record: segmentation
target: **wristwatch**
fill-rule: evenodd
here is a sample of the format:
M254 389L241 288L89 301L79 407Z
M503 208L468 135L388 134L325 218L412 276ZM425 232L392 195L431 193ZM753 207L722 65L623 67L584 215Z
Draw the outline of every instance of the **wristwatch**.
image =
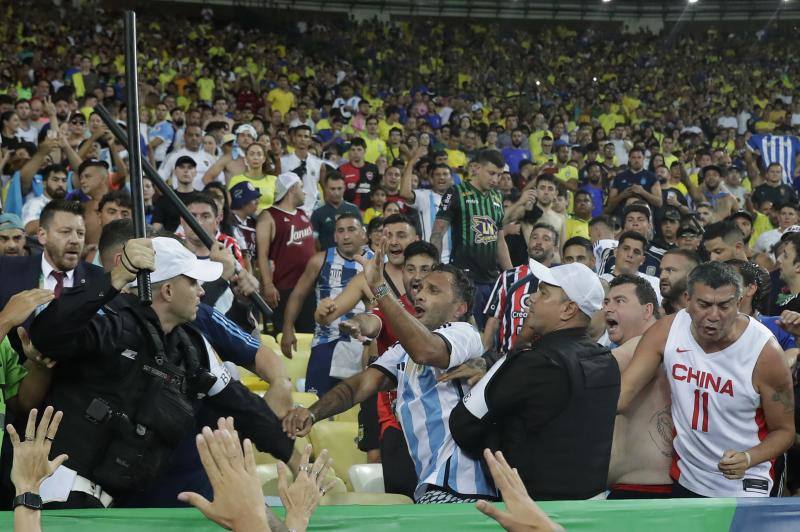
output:
M38 511L42 510L43 503L40 495L30 492L25 492L15 497L13 501L13 506L14 510L17 506L24 506L27 508Z
M381 298L390 294L390 289L386 283L383 283L377 287L371 289L373 296L373 301L377 302L377 300Z

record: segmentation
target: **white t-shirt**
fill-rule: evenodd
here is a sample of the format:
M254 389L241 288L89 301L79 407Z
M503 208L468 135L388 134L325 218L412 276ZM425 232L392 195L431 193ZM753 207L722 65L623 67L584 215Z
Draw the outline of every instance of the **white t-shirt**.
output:
M39 219L41 212L46 204L52 200L44 194L26 200L22 208L21 215L23 226L27 225L28 223Z
M415 200L413 206L419 213L422 232L421 239L429 243L433 227L442 197L443 196L429 189L420 189L414 191L415 195ZM443 247L441 255L441 262L448 265L452 246L450 229L443 236Z
M309 153L305 161L306 165L306 170L305 175L299 175L303 181L303 189L305 193L305 200L302 208L305 212L310 213L314 211L319 200L318 193L318 187L322 163L321 159ZM282 172L293 172L301 165L302 161L296 154L292 153L281 157L281 166Z
M205 173L216 160L214 157L205 152L202 148L195 152L190 151L185 148L169 153L167 158L158 170L158 172L162 179L166 181L171 178L177 159L185 155L191 157L197 164L197 173L193 184L194 190L202 191L205 185L202 180ZM224 184L225 180L224 172L220 172L215 180ZM172 186L177 188L177 179L172 179Z

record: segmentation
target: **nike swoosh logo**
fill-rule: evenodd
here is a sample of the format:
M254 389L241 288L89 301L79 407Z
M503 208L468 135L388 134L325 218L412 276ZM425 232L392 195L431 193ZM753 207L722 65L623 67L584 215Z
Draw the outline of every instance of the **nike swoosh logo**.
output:
M683 353L691 351L690 349L675 348L678 353Z

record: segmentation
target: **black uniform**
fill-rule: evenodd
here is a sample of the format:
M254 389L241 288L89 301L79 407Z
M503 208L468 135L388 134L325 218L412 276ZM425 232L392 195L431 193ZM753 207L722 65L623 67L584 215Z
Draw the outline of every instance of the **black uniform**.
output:
M201 334L189 324L182 324L165 335L154 311L139 304L134 296L119 296L106 275L100 281L65 290L59 299L53 301L34 321L31 328L31 339L43 354L59 362L46 403L65 413L52 448L53 454L68 453L69 459L64 465L100 486L115 498L146 490L171 463L173 450L183 438L195 431L195 414L201 399L218 414L234 416L238 430L262 449L271 449L280 459L287 460L292 452L292 441L274 442L276 419L262 400L223 372L216 377L209 372L209 354Z
M535 343L533 349L513 352L493 367L488 374L451 413L450 428L456 444L468 455L479 457L484 449L502 450L511 466L517 468L530 495L538 500L583 499L592 497L605 490L620 386L620 373L618 365L608 349L597 344L588 337L584 328L555 331L545 335Z

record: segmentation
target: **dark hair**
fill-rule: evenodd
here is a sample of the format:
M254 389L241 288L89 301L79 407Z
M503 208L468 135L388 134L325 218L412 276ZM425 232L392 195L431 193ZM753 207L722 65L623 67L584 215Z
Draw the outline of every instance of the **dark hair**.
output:
M739 259L729 259L724 263L736 268L743 279L743 286L756 285L756 291L753 297L751 305L753 309L759 312L763 312L767 309L765 304L771 291L771 278L769 272L764 268L756 263Z
M206 125L205 130L205 134L211 134L215 131L220 130L227 130L228 126L227 122L221 121L211 121ZM223 99L225 98L217 98L217 100Z
M46 229L53 218L56 212L64 212L83 217L84 215L84 210L83 206L80 202L63 199L54 199L47 203L41 211L39 219L39 225Z
M613 230L615 226L614 222L609 215L600 215L593 218L588 222L588 226L591 227L594 225L601 224L605 225Z
M79 166L77 170L77 175L80 176L84 171L86 169L90 167L99 167L103 168L107 173L109 169L109 165L104 161L96 159L85 159Z
M794 232L789 233L787 232L782 235L779 242L780 244L791 243L795 250L795 255L794 264L800 262L800 233Z
M432 271L437 271L447 273L451 275L453 279L451 284L456 297L467 304L467 311L459 318L465 321L470 314L474 296L475 288L473 283L462 269L456 267L450 264L438 264L433 267Z
M383 226L400 223L404 223L408 225L414 229L415 233L419 233L416 226L410 217L402 213L398 213L389 216L383 219Z
M649 207L645 204L636 203L632 203L625 207L623 211L623 223L629 214L635 212L643 214L650 222L651 211Z
M582 189L578 189L580 190L575 191L573 195L573 201L577 200L578 195L579 196L585 196L589 197L590 200L592 200L592 194L587 191L588 190Z
M443 168L449 170L447 171L451 171L451 169L447 164L441 163L435 163L428 166L428 173L432 175L435 170Z
M618 241L620 246L624 240L629 239L635 240L642 243L643 250L646 250L648 245L648 240L644 236L639 233L635 231L626 231L619 235Z
M705 242L716 238L720 238L728 244L733 244L738 241L744 242L745 236L733 220L725 220L708 225L705 229L704 236Z
M133 222L133 218L124 218L115 220L103 226L98 245L98 250L101 255L107 250L116 247L121 246L126 242L135 237ZM153 236L153 227L148 225L146 228L146 235L148 238Z
M628 284L634 284L636 297L640 305L652 304L653 308L653 315L657 320L660 316L658 299L654 289L650 283L644 278L637 275L624 274L620 274L610 281L609 287L613 288L617 286Z
M364 139L360 137L356 137L351 141L350 145L351 149L354 146L359 146L366 150L367 147Z
M440 255L438 249L430 242L418 240L411 243L404 249L404 258L407 260L418 255L425 255L433 259L438 264L440 260Z
M115 203L121 207L125 207L132 210L133 208L131 196L126 190L116 190L115 191L111 191L103 195L98 205L98 211L102 211L104 206L108 203Z
M310 135L312 132L311 128L308 125L304 124L300 124L291 129L291 134L293 135L296 133L301 130L305 130L309 132Z
M538 186L541 181L547 181L553 184L558 189L558 179L554 175L547 173L542 173L536 177L536 186Z
M350 211L346 211L336 216L334 225L341 220L353 219L358 221L359 225L363 226L363 221L361 215L355 212Z
M743 283L742 277L735 268L727 264L716 261L709 261L711 262L702 263L693 269L688 276L687 289L690 296L693 294L695 284L700 283L708 286L713 289L717 289L726 286L733 286L735 290L735 294L738 299L742 295Z
M558 247L559 235L555 228L551 225L543 222L537 222L532 228L530 235L532 236L534 231L541 228L552 232L554 245Z
M699 254L695 251L685 249L681 248L673 248L666 251L662 257L662 261L665 256L674 255L678 255L684 257L685 259L693 264L692 269L703 262L703 261Z
M52 164L47 166L43 168L40 172L42 176L45 181L49 178L51 174L55 172L59 172L67 174L67 169L64 165L56 163L57 164Z
M505 161L502 155L499 151L491 149L479 150L472 161L481 164L485 164L489 163L493 164L501 169L505 166Z
M575 236L565 241L562 247L562 256L567 247L574 246L580 246L584 248L589 254L589 255L593 255L594 249L592 242L588 239L584 237L580 236Z
M198 203L203 204L209 205L212 209L215 216L219 214L218 207L212 196L206 192L192 192L187 195L184 200L184 204L188 207L189 205Z
M383 228L384 222L384 218L380 216L376 216L368 223L367 228L367 233L368 235L374 231Z
M326 169L325 184L326 183L330 180L343 180L345 179L343 175L338 170L327 168L329 169Z
M776 207L773 207L774 210L779 211L783 209L784 208L791 208L795 210L796 212L800 211L800 205L799 207L797 203L791 201L787 201Z

